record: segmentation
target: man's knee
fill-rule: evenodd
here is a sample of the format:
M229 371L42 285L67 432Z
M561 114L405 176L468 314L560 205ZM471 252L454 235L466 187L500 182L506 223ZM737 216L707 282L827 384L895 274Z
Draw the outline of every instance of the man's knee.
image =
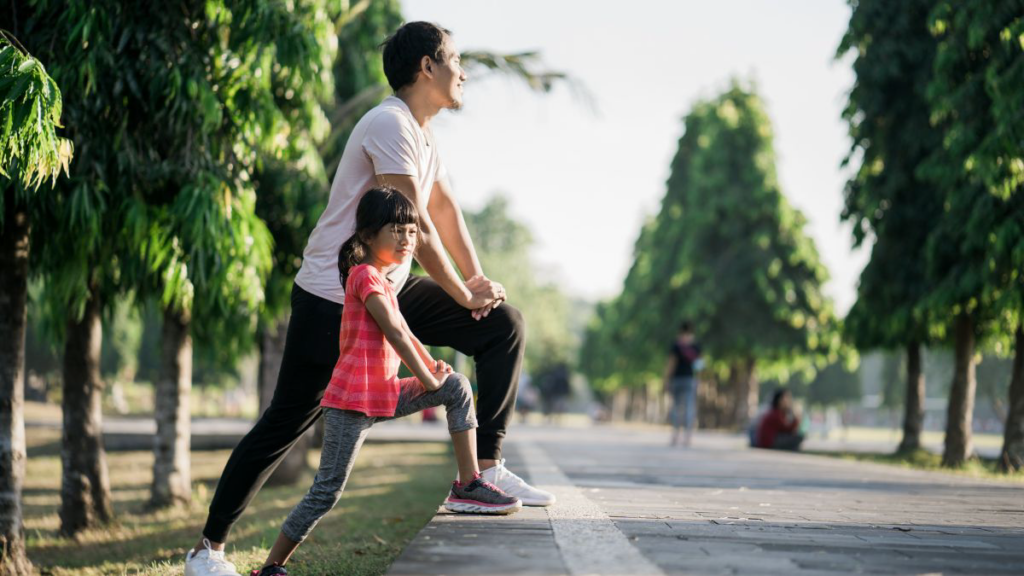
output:
M503 303L491 313L491 316L496 316L496 319L501 322L502 326L506 328L508 334L518 340L525 341L526 323L521 311L517 308L506 303Z

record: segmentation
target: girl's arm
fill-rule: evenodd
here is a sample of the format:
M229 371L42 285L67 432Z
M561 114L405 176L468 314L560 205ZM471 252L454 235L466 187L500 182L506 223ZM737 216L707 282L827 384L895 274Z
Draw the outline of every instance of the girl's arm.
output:
M382 295L375 293L368 296L364 303L367 310L381 329L386 339L395 349L401 359L410 369L426 390L431 391L439 389L441 385L439 379L441 371L433 372L417 350L411 333L406 330L403 320L400 315L393 312Z
M433 367L436 363L429 352L413 333L406 322L403 316L399 313L399 317L403 327L407 334L409 334L415 348L420 357L428 367Z

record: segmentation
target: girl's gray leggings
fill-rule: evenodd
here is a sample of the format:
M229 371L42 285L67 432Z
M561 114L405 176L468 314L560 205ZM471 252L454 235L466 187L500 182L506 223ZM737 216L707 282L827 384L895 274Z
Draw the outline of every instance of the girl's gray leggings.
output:
M282 533L293 542L302 542L317 524L336 504L341 496L359 450L372 425L377 422L405 416L430 407L445 405L449 431L454 433L477 428L477 422L473 405L472 389L467 378L460 373L453 373L446 378L441 388L432 392L426 392L415 378L403 379L399 400L393 417L371 417L355 411L324 408L325 432L319 470L309 491L288 516L282 527Z

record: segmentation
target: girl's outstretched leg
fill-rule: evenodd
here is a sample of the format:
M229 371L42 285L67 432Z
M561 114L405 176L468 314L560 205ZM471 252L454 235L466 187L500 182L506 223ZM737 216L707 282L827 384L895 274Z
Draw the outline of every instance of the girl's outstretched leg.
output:
M323 516L332 509L340 498L348 479L360 448L375 419L353 411L326 408L324 412L325 424L325 433L320 465L312 487L300 502L291 512L283 524L280 534L263 567L285 564L295 550L308 535Z

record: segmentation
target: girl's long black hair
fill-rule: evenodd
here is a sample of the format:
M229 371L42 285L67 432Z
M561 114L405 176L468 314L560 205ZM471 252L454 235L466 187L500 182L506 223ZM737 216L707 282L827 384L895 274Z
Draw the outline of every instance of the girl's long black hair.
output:
M359 264L366 258L368 251L368 241L384 227L406 224L418 224L417 210L411 201L394 187L383 185L371 189L364 194L356 208L356 231L341 247L338 258L338 265L342 286L346 285L350 269Z

